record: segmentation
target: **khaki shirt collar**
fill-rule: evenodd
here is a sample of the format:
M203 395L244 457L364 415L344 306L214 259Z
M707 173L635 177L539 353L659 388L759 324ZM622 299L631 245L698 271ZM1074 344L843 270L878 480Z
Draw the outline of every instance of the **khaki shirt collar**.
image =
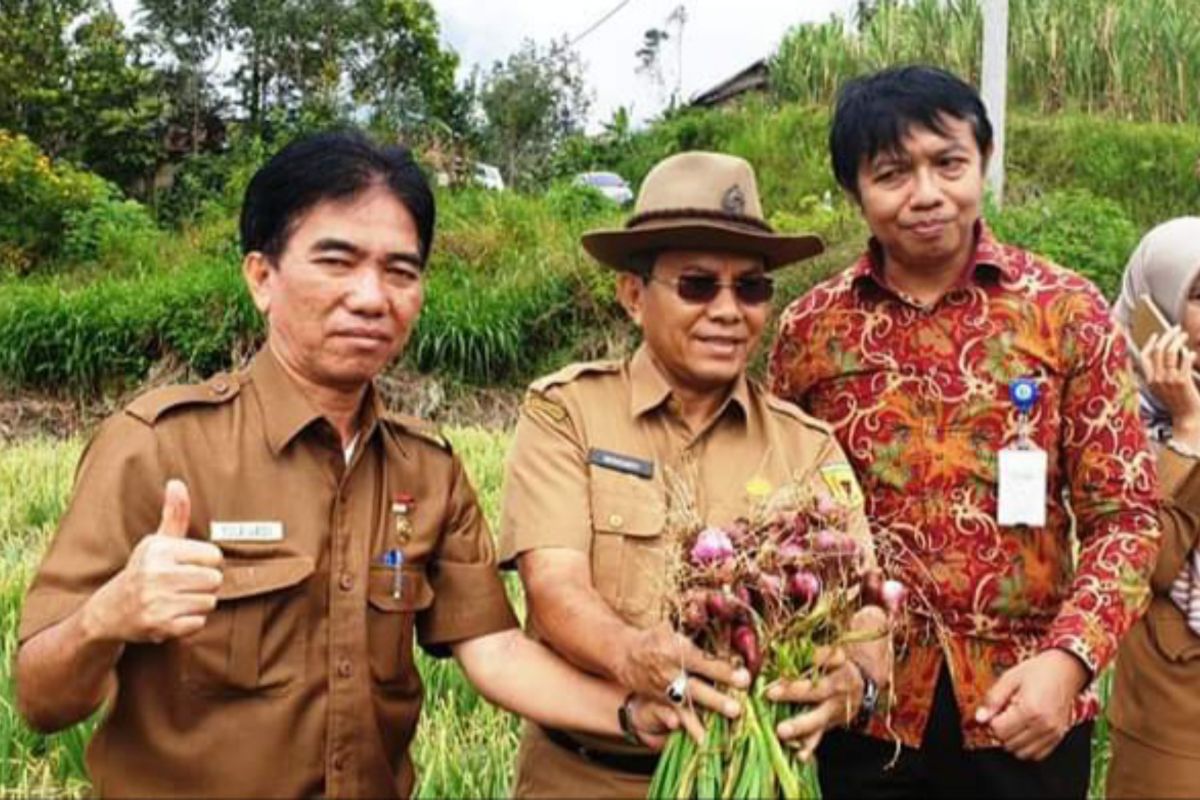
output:
M255 387L262 408L264 430L268 445L275 455L279 454L304 430L323 417L296 382L287 374L268 344L263 346L253 359L248 371L249 378ZM374 433L378 420L386 410L372 383L364 394L363 408L356 451L361 451Z
M672 392L669 382L650 354L646 345L642 344L631 358L629 368L631 387L631 416L636 418L660 406L670 399ZM750 395L747 377L743 371L738 377L729 395L717 413L717 417L722 416L732 402L740 408L744 415L748 415L750 407Z

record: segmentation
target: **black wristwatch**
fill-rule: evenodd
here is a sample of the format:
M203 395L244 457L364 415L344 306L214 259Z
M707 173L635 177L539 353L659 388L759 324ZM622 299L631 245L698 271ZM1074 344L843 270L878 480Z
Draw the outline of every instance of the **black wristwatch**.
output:
M851 662L857 668L863 681L863 693L859 710L855 716L847 725L849 729L857 731L865 728L873 715L878 705L879 697L879 690L876 683L862 666L853 661Z

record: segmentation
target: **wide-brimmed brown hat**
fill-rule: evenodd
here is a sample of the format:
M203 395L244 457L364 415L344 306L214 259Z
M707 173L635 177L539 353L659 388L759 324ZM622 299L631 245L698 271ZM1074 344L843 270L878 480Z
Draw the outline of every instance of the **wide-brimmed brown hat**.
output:
M582 246L598 261L620 270L634 269L630 256L668 249L677 249L740 252L762 257L768 270L815 256L825 250L822 241L815 235L778 235L764 219L753 169L745 159L725 154L697 151L673 155L658 163L643 180L632 215L623 228L591 231L582 235Z

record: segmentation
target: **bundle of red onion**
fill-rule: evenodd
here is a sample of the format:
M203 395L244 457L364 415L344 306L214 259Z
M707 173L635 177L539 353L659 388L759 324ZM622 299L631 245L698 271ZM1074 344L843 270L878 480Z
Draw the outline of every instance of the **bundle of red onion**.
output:
M818 646L846 645L859 637L886 635L884 631L850 632L850 620L862 605L882 605L894 619L905 605L905 587L873 568L863 543L849 534L850 508L824 495L816 495L790 486L772 494L751 483L761 496L755 514L724 527L690 525L679 531L671 581L675 586L673 617L678 627L707 652L743 663L754 679L745 695L742 714L733 722L715 714L705 714L706 740L701 746L679 731L669 739L650 787L650 798L750 798L766 796L817 797L815 774L775 736L776 724L801 710L765 700L764 689L778 679L816 678L819 670L813 658Z

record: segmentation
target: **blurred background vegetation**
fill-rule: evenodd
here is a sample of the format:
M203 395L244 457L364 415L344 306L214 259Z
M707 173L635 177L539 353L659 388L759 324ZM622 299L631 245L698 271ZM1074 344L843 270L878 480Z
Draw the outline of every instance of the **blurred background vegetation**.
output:
M229 366L253 351L263 332L238 277L235 218L248 177L282 143L303 132L349 123L412 147L438 186L441 220L429 277L428 306L400 370L423 373L450 387L515 386L565 360L603 356L627 348L630 335L611 299L611 279L580 254L577 234L590 227L619 224L624 213L569 179L581 170L612 169L636 185L655 161L681 149L714 149L743 155L755 164L771 219L780 229L818 231L830 245L827 256L783 273L784 301L848 262L863 244L864 228L829 174L826 139L830 100L844 78L888 64L917 61L942 64L973 80L979 73L979 0L862 0L854 24L838 19L794 27L768 59L769 87L721 108L695 108L679 102L641 131L619 110L598 136L581 133L587 104L578 58L562 41L542 48L529 41L512 56L455 84L456 55L440 43L436 13L426 0L215 0L141 0L139 33L130 34L103 0L9 0L0 36L0 380L2 386L88 400L135 387L164 362L200 376ZM1197 208L1200 129L1194 97L1200 89L1200 20L1187 0L1012 0L1007 203L987 216L999 234L1086 274L1111 295L1129 251L1148 226ZM499 165L511 190L495 192L471 186L470 169L477 159ZM219 48L233 48L238 62L222 85L203 66Z

